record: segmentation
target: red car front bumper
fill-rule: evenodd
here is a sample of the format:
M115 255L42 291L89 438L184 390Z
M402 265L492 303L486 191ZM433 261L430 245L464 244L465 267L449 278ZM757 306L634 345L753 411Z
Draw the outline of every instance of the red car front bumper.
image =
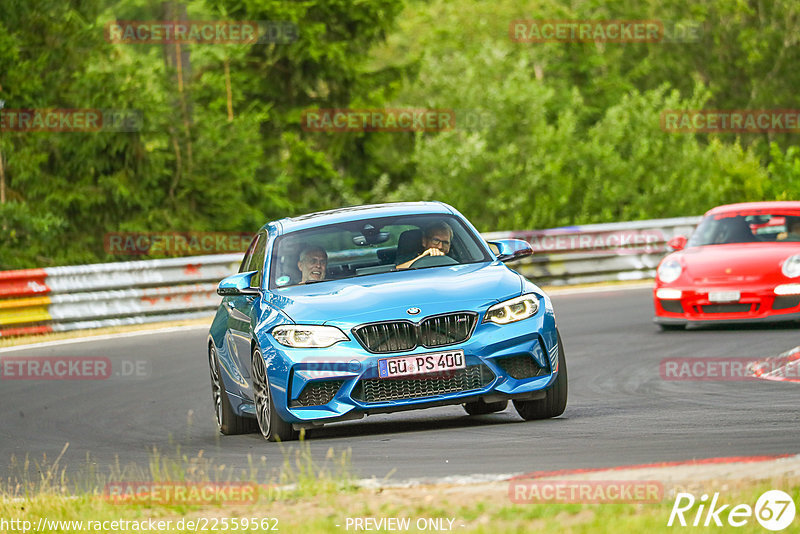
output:
M657 294L658 288L654 288L655 323L670 325L717 324L751 322L772 322L800 320L800 295L775 295L774 286L744 289L712 287L704 289L672 287L668 288L681 291L681 299L660 299ZM709 292L724 292L726 291L740 291L739 299L735 301L711 301Z

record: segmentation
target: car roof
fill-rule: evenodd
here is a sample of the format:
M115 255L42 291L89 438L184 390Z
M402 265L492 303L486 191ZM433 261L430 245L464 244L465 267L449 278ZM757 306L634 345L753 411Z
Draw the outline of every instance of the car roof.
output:
M709 215L751 210L800 210L800 201L764 201L760 202L754 202L740 203L718 206L708 211L705 215Z
M268 223L262 229L275 225L279 234L284 234L289 232L355 220L389 216L438 213L443 214L452 214L456 212L450 206L441 202L400 202L391 203L353 206L289 217Z

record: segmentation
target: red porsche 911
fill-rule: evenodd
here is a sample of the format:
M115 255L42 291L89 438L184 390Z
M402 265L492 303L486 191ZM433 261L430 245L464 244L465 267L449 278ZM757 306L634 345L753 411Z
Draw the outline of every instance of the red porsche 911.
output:
M709 324L755 322L800 321L800 201L744 203L720 206L708 211L690 238L679 236L669 241L668 245L675 250L664 258L658 266L654 291L655 320L664 330Z

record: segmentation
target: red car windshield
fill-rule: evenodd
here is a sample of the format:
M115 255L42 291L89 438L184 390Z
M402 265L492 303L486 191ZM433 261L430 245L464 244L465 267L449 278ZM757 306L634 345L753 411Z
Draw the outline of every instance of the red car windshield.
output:
M800 242L800 212L790 212L765 213L764 212L752 213L744 212L709 215L703 219L690 239L687 246L698 246L739 243L768 242Z

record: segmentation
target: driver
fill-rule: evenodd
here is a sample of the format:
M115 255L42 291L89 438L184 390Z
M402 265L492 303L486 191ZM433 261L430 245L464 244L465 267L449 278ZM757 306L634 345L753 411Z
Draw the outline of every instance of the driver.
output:
M297 265L302 275L301 284L311 281L320 281L325 279L328 258L326 252L322 247L314 246L310 246L301 251Z
M422 248L426 250L411 260L396 265L396 269L407 269L416 261L426 256L440 256L447 255L450 250L451 243L453 235L453 230L448 224L442 221L427 228L424 233L422 239Z
M786 217L786 225L787 231L779 233L776 240L789 241L800 241L800 218L792 217L793 218Z

